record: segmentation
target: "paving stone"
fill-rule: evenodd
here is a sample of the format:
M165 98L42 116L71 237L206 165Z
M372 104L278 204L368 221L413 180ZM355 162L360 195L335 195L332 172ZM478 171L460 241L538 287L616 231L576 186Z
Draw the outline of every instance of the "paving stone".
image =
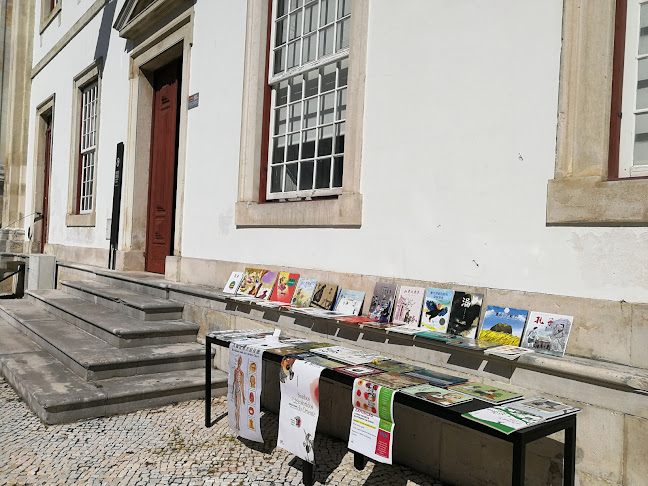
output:
M204 401L196 400L163 407L68 424L49 426L43 424L34 416L6 382L0 377L0 486L7 484L162 485L301 485L301 461L282 449L276 447L277 416L268 412L263 417L265 444L258 444L240 441L229 428L225 417L209 429L204 427ZM443 485L436 480L405 467L368 463L363 472L353 468L353 456L339 440L318 434L315 447L318 464L315 470L315 484L352 485ZM227 411L226 398L220 397L212 400L212 416L216 418Z

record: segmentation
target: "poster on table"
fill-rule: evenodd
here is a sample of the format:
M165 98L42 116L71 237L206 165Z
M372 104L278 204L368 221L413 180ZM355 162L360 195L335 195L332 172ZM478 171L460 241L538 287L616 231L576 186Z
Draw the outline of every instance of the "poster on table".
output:
M392 464L392 452L394 424L393 419L393 410L394 390L372 383L366 379L355 378L352 394L353 407L348 448L362 454L375 461Z
M262 384L262 349L256 349L230 342L229 352L228 397L228 421L230 428L236 432L240 437L254 441L263 442L260 426L260 400Z
M319 380L323 367L307 362L286 356L282 361L280 371L280 388L281 396L279 416L279 425L277 445L307 462L315 463L313 445L319 414Z

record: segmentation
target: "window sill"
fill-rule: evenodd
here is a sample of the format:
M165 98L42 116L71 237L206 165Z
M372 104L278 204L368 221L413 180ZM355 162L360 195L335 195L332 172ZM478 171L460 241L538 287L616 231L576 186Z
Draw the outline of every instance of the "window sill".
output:
M620 225L635 226L648 226L648 179L634 180L602 181L596 177L576 178L554 179L549 181L547 195L547 225L572 225L595 226Z
M61 9L61 3L59 3L46 17L42 18L42 20L40 26L40 30L39 32L41 35L50 24L56 16L60 13Z
M360 227L362 223L362 194L342 194L338 198L322 200L266 203L250 202L243 201L236 204L235 223L237 227Z
M66 227L94 227L96 222L96 212L85 214L66 214Z

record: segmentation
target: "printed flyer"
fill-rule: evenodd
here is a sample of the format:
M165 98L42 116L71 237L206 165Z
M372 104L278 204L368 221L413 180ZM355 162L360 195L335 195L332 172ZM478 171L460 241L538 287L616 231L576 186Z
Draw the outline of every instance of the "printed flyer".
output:
M362 454L371 459L383 463L392 464L393 431L395 426L393 422L393 403L395 391L359 378L355 378L352 394L353 408L348 448Z
M260 400L262 385L262 349L255 349L234 343L230 343L229 352L228 397L228 421L230 428L243 438L259 442L263 442L260 426Z
M279 416L279 425L277 445L306 461L315 464L313 445L319 413L319 380L323 367L300 360L286 357L282 360L280 372L280 386L281 396Z

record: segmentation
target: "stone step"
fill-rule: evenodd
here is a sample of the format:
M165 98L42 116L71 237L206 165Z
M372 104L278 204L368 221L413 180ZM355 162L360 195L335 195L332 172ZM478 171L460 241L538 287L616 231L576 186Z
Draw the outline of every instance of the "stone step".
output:
M67 293L93 303L99 304L138 319L147 321L152 320L174 320L182 318L183 304L144 294L137 293L131 290L116 288L100 282L92 281L61 281L61 288Z
M10 300L0 304L0 316L82 378L86 380L101 380L114 377L138 375L197 368L205 368L204 347L197 342L126 348L116 348L105 341L55 317L26 300Z
M98 382L87 382L79 377L45 351L34 351L0 356L0 370L9 383L45 424L63 423L150 408L186 400L204 398L205 373L203 369L195 369L109 379ZM218 370L212 370L212 396L225 395L227 389L227 374Z
M186 342L196 342L199 328L198 324L177 320L151 321L144 321L122 314L118 313L113 310L71 295L59 290L35 290L26 292L27 298L52 315L68 322L116 347L122 348L152 345L172 344Z

